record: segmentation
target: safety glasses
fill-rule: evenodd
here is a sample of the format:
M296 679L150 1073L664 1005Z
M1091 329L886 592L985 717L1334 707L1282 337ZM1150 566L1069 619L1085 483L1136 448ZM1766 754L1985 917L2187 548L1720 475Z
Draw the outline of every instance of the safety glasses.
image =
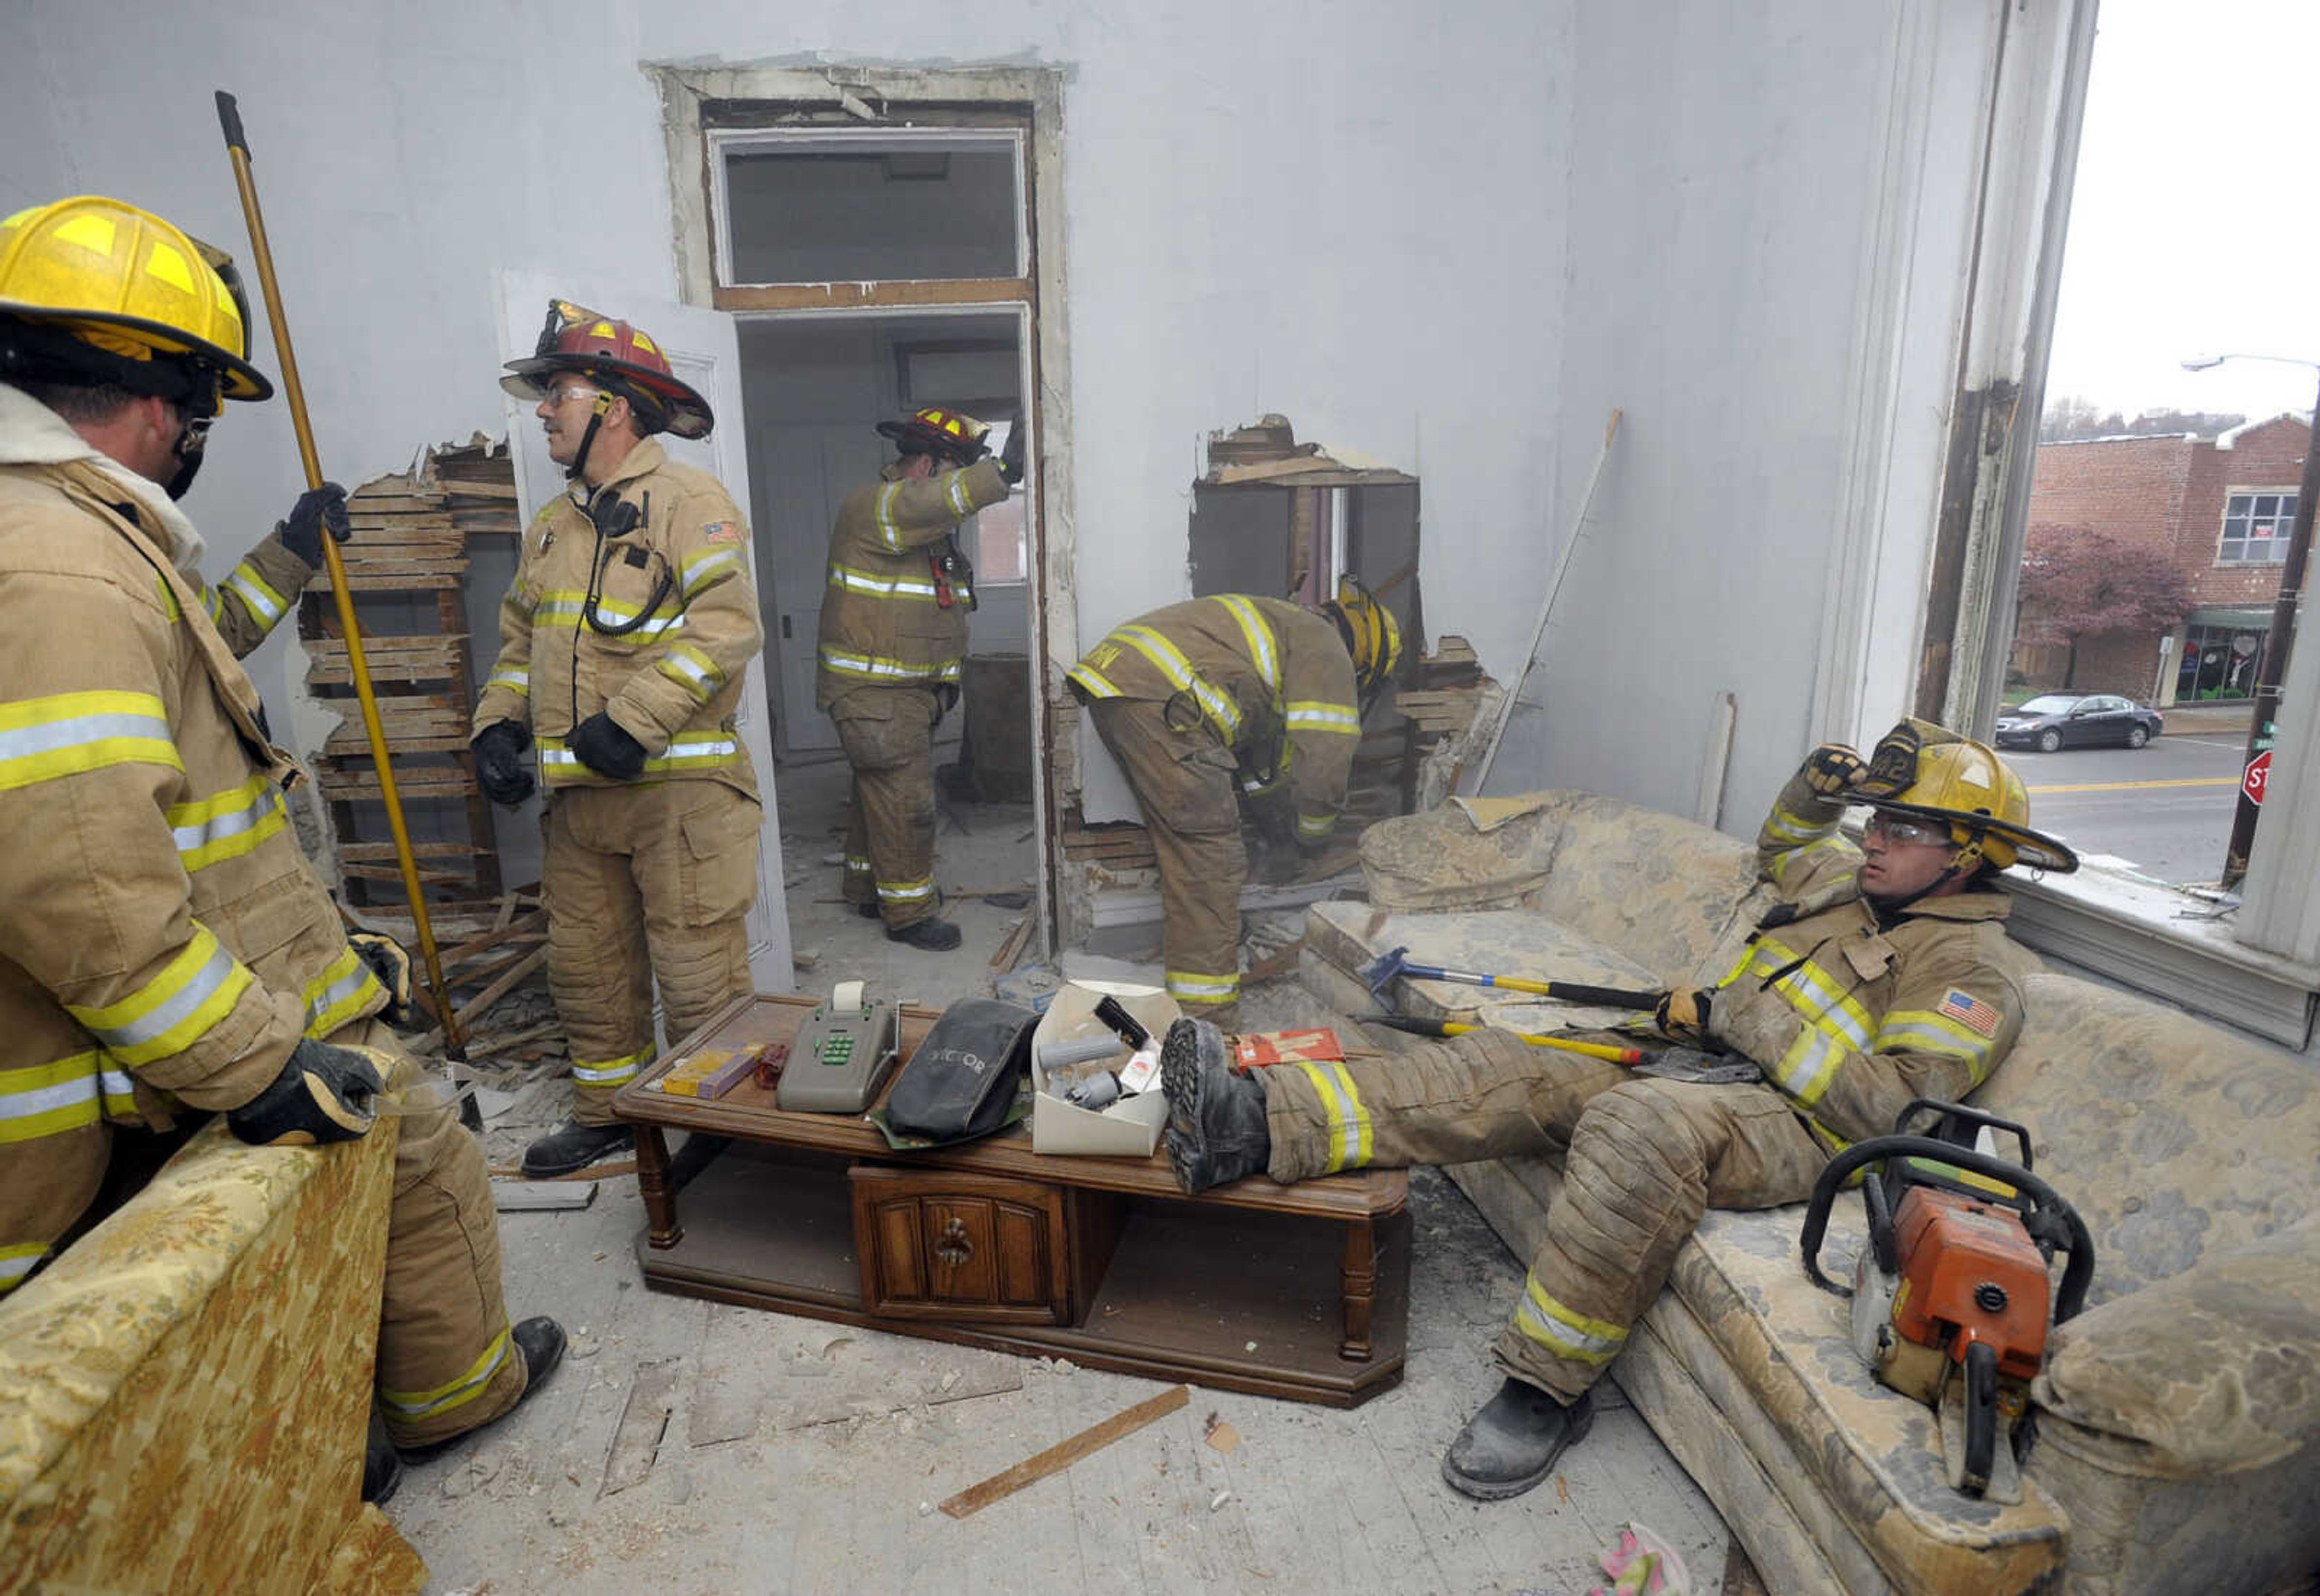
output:
M1897 846L1945 844L1951 841L1950 829L1946 825L1900 818L1880 812L1872 815L1865 824L1864 835L1878 835L1889 844Z

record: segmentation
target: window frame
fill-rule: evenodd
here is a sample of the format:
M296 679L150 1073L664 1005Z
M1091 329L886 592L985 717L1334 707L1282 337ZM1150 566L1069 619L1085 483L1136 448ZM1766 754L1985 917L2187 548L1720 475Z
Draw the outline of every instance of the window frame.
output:
M2285 564L2300 489L2272 487L2226 487L2215 565L2220 568L2240 568ZM2232 530L2235 505L2245 500L2250 507L2238 515L2243 528L2258 521L2253 502L2264 498L2274 499L2277 512L2267 519L2275 533L2260 540L2270 552L2260 558L2250 558L2244 551L2246 546L2260 541L2243 534L2234 540ZM2241 543L2243 552L2234 557L2228 549L2234 541Z

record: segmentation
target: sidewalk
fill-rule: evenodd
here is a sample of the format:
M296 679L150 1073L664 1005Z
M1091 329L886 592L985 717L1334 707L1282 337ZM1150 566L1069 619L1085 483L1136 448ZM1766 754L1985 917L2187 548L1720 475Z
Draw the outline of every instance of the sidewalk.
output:
M2197 732L2204 735L2237 734L2243 739L2250 729L2252 714L2252 701L2243 700L2177 703L2159 710L2164 719L2163 734Z

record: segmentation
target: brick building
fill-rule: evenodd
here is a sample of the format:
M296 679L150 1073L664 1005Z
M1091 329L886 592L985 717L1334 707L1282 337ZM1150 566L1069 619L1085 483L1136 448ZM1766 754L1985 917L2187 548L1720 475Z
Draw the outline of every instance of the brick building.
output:
M2206 439L2184 434L2043 443L2036 451L2028 524L2086 525L2136 546L2165 551L2187 578L2191 608L2170 635L2117 634L2081 639L2078 650L2075 688L2123 694L2164 705L2198 697L2248 695L2279 584L2311 426L2297 414L2284 414ZM2016 645L2013 667L2030 686L2060 686L2068 649Z

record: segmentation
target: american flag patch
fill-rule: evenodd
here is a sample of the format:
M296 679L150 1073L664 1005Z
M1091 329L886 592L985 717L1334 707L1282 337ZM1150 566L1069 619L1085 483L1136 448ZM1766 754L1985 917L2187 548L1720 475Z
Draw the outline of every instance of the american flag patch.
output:
M741 527L734 522L720 521L708 523L703 527L704 540L709 542L723 542L737 543L742 541L745 535Z
M1945 993L1938 1008L1938 1012L1986 1038L1994 1037L2002 1017L1993 1006L1961 990L1950 989Z

